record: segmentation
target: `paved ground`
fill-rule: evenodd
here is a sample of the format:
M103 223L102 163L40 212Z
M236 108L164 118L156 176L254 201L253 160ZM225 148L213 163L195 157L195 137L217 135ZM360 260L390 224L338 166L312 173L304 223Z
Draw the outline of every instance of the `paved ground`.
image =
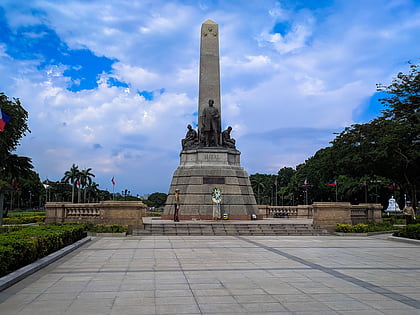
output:
M0 293L0 314L360 314L420 314L420 245L391 241L379 236L373 237L304 236L288 237L262 236L243 237L227 236L196 237L188 236L147 236L120 238L95 238L75 251Z

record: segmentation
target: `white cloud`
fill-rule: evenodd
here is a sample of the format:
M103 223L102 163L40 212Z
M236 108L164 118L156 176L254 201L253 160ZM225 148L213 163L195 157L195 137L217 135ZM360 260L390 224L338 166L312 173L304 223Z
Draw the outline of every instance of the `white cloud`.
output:
M45 70L39 68L40 60L14 60L5 44L0 44L0 89L10 96L19 97L29 112L31 133L23 140L19 152L32 158L42 178L58 179L74 162L83 168L92 167L100 184L111 189L110 178L115 175L119 188L144 193L167 190L172 174L179 162L180 141L185 135L186 125L197 120L193 113L197 110L199 39L200 24L210 17L220 24L222 112L224 125L233 125L233 135L242 154L243 166L251 173L275 172L284 165L293 166L303 161L332 139L332 133L353 122L352 113L363 105L375 91L375 82L387 82L399 71L407 70L405 62L417 58L420 48L416 43L419 36L420 8L414 3L393 0L392 7L383 6L381 1L335 1L327 8L317 7L312 1L307 9L298 8L294 1L278 2L268 0L249 3L210 3L194 4L189 1L65 1L21 1L17 7L12 0L5 4L6 19L14 32L21 26L43 23L57 32L59 38L73 49L88 48L97 55L116 59L110 72L99 75L97 88L75 92L67 90L70 78L62 76L68 65L52 65ZM129 87L108 86L110 76L126 83ZM277 22L289 26L282 32L272 33ZM153 100L146 100L138 91L153 92ZM31 33L33 40L43 34Z

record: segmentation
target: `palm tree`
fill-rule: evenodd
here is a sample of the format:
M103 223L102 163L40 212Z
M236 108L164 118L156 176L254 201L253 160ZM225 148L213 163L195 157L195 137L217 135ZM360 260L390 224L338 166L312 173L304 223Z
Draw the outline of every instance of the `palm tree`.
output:
M70 183L72 186L72 195L71 200L72 198L72 203L74 203L74 194L75 186L77 182L80 178L80 172L77 165L73 164L69 171L67 171L64 173L64 177L60 180L65 183Z
M251 184L255 194L255 190L257 190L257 204L261 204L260 192L260 188L262 188L264 191L265 187L264 178L259 176L257 177L252 177L251 180Z
M93 197L93 200L95 200L98 194L99 190L99 184L92 182L86 188L86 189L88 196L88 202L90 202L91 198L89 197Z
M86 187L92 184L92 177L94 177L96 176L92 173L91 172L92 168L88 168L83 170L82 170L79 175L80 175L80 181L82 188L84 192L84 201L86 201Z

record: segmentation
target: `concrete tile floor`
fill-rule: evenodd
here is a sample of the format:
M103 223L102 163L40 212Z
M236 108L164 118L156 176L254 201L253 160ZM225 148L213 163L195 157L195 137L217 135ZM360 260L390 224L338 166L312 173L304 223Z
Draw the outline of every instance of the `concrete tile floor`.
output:
M294 236L286 237L266 236L144 236L120 238L97 238L45 268L0 293L0 314L359 314L420 314L420 245L390 241L382 237Z

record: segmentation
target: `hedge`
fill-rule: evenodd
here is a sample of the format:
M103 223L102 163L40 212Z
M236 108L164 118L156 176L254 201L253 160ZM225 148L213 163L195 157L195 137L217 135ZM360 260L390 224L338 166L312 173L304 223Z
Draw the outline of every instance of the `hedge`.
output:
M20 268L50 254L81 239L87 236L85 229L82 225L72 224L52 224L54 225L28 226L23 229L0 234L0 277Z
M95 224L88 222L83 224L84 227L86 231L97 233L118 233L127 232L128 230L128 226L126 225L122 225L114 224L110 225L102 224Z
M23 216L17 217L3 218L3 224L5 225L24 224L35 223L44 222L46 217L47 216L36 215L38 216Z
M387 223L370 223L366 224L360 223L355 225L343 224L337 224L336 227L336 232L349 233L363 233L372 232L385 231L389 231L396 230L397 228Z
M402 228L398 232L394 233L394 236L403 237L407 238L420 240L420 224L410 224L412 225L408 225Z

